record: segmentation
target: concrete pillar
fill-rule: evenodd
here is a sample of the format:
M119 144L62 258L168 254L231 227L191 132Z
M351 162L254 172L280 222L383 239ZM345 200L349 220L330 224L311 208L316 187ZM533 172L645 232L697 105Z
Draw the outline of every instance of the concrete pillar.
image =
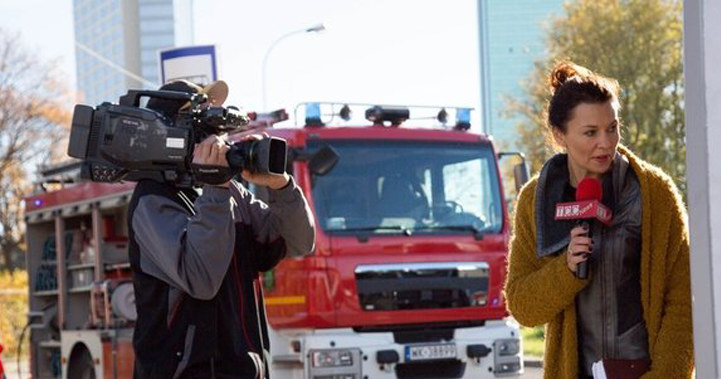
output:
M695 353L698 378L719 378L719 364L721 357L721 147L721 66L721 0L684 0L684 69L686 94L685 101L687 137L687 166L689 215L691 238L691 265Z

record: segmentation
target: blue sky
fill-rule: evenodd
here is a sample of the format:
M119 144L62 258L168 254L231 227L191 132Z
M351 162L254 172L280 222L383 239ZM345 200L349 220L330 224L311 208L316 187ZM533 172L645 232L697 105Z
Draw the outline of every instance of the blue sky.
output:
M237 104L249 110L260 109L262 102L262 63L264 55L274 40L285 33L323 22L328 29L321 33L298 34L284 40L275 47L268 61L267 97L269 108L285 107L291 111L297 103L316 100L347 102L429 105L453 105L474 107L473 118L474 129L479 130L480 110L480 92L477 14L476 0L435 1L425 0L306 0L302 1L282 0L194 0L194 44L215 44L218 50L220 76L230 84L230 95L226 104ZM0 27L9 32L20 32L23 44L46 60L55 60L67 76L68 87L75 88L75 72L72 0L0 1Z

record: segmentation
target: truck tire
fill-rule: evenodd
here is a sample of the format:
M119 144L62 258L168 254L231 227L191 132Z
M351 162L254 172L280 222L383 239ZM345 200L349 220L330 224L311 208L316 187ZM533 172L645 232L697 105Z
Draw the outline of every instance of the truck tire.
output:
M70 357L68 372L68 378L87 379L96 379L94 363L91 354L85 345L79 344L74 347Z

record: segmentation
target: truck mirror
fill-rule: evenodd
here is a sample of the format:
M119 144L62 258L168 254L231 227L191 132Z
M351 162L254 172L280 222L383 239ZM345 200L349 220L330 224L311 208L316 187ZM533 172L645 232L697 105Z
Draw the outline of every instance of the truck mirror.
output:
M308 166L311 172L315 175L323 176L330 172L337 163L339 159L339 154L330 146L326 145L315 153L313 154L308 163Z
M528 180L528 171L525 159L521 162L514 166L514 178L516 190L519 191L522 187Z
M522 186L528 181L529 176L525 156L522 152L500 152L497 156L500 161L503 157L514 156L520 158L521 162L513 166L513 172L516 191L519 191Z

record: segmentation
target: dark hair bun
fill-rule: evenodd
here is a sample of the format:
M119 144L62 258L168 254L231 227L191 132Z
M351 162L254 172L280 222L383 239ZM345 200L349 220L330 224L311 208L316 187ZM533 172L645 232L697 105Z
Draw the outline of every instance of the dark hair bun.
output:
M557 128L565 133L567 122L572 118L574 108L582 103L596 104L611 101L616 110L621 109L618 96L620 90L618 82L614 79L604 77L593 72L568 60L557 62L549 77L550 97L547 110L548 114L547 124L551 129Z
M560 61L555 66L550 77L550 86L553 92L558 89L558 88L569 80L576 78L582 79L592 75L589 71L583 67L569 61Z

